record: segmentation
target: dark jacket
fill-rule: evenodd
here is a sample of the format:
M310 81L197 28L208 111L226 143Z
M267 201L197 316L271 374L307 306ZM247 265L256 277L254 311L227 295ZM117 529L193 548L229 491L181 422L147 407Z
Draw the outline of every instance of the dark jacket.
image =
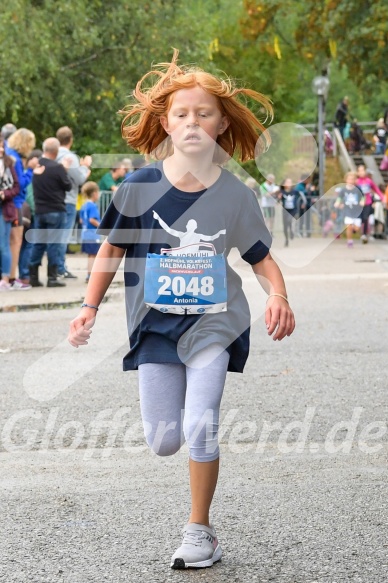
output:
M7 222L14 222L17 218L17 211L14 202L14 197L18 195L20 190L18 178L17 174L13 166L5 169L5 171L9 170L12 180L8 181L7 189L1 186L2 180L0 176L0 190L3 190L5 196L4 200L0 200L0 205L4 220ZM13 182L12 185L8 182Z
M40 165L46 168L41 174L34 174L33 179L33 190L35 205L35 214L43 214L53 212L66 212L65 200L66 192L72 188L72 183L63 165L55 161L48 158L42 157L39 161Z
M347 104L342 101L338 106L335 115L335 126L340 127L345 127L348 117L348 108Z

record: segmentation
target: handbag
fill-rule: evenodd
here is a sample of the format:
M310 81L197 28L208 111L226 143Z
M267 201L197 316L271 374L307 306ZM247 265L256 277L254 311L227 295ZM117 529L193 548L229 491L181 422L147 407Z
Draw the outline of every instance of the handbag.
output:
M208 313L217 313L227 311L227 288L226 265L224 253L218 255L213 244L200 242L183 247L168 249L161 249L161 254L147 253L144 286L144 301L147 307L153 308L162 313L181 315L202 315ZM205 246L206 250L200 249Z

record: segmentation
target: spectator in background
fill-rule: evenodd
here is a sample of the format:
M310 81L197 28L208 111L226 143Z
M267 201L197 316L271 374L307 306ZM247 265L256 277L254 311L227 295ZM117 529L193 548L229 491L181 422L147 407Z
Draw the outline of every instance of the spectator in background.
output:
M362 150L367 149L372 145L365 139L362 128L358 125L357 119L354 119L351 125L350 134L350 146L349 151L351 154L358 153Z
M66 158L70 161L67 172L72 184L71 188L66 194L65 202L66 210L66 223L65 227L67 234L65 241L62 245L58 265L58 276L66 278L77 278L67 268L65 263L66 259L66 250L75 224L77 200L80 188L84 184L91 172L90 167L92 163L92 159L90 155L80 159L71 149L74 141L72 129L64 125L57 130L56 136L59 141L60 145L58 153L57 162L61 162Z
M34 224L35 206L33 194L33 186L31 182L27 187L26 192L26 198L22 206L23 239L19 257L19 272L20 280L25 284L29 284L30 280L29 267L32 250L32 242L28 240L28 236L26 236L29 231L34 228ZM32 151L30 155L27 159L27 164L30 159L35 157L39 159L42 155L42 150L37 149Z
M260 186L260 194L261 196L260 201L266 225L272 236L273 236L275 216L275 211L278 200L278 196L280 192L280 187L275 184L275 176L272 174L268 174L267 178Z
M347 121L343 132L343 136L342 136L345 143L345 145L348 151L350 151L350 142L351 126L351 122L349 121Z
M376 128L374 132L373 139L375 146L375 155L384 155L387 145L388 130L384 122L384 118L380 118L377 123Z
M126 171L124 179L126 179L132 175L134 171L132 160L130 158L126 158L122 160L122 162L125 167Z
M299 203L302 198L302 193L293 188L293 182L291 178L286 178L283 183L280 190L280 197L283 207L283 224L285 239L285 246L289 246L289 239L294 239L294 226L298 211Z
M38 165L38 157L28 158L35 145L35 134L29 130L24 128L20 128L11 135L8 140L6 149L6 153L14 159L15 163L15 168L18 178L20 190L18 195L14 198L14 202L18 215L12 225L11 234L11 255L12 259L10 275L10 282L14 290L22 291L30 289L30 285L22 282L20 278L20 273L17 280L16 275L23 236L22 206L26 196L28 185L32 182L33 170Z
M385 109L387 110L385 110L383 118L386 129L388 130L388 108Z
M82 251L88 255L88 259L86 283L89 282L90 276L95 258L98 252L100 245L100 238L96 231L101 221L99 210L97 203L99 196L99 188L97 183L91 181L84 184L82 192L86 199L85 203L82 207L80 213L82 228Z
M328 155L332 156L334 151L334 146L332 134L328 131L330 130L325 129L324 134L325 153Z
M334 126L339 129L339 130L343 138L344 129L348 120L349 111L348 113L349 98L345 96L342 100L338 105L335 114Z
M364 165L359 165L357 171L358 177L355 185L360 189L364 197L364 204L361 217L362 221L362 233L361 240L364 244L369 242L369 232L370 224L369 217L374 214L373 204L374 202L374 192L383 201L384 196L378 187L371 178L367 176L367 172Z
M7 146L7 142L9 138L12 134L16 132L17 129L15 125L11 123L6 123L1 129L1 136L4 140L6 148Z
M385 192L382 200L381 198L375 197L374 210L374 237L377 239L386 239L386 230L385 199ZM385 188L384 184L380 184L379 187L382 193Z
M298 232L300 236L304 236L311 237L311 214L309 213L305 214L317 200L317 194L315 186L313 185L311 176L305 174L301 176L301 180L295 187L296 190L300 192L301 197L299 215L300 219L298 223Z
M13 164L12 158L5 153L5 140L0 136L0 251L2 263L2 272L0 284L0 291L11 291L10 279L11 259L10 243L11 225L17 215L14 199L19 192L19 186L17 174Z
M114 164L113 168L102 177L99 182L99 187L101 191L110 191L115 192L120 184L123 180L127 171L127 169L123 161L120 161Z
M47 287L62 287L67 284L58 280L57 272L61 251L60 243L63 238L62 231L65 227L67 218L65 200L66 194L72 187L72 183L66 171L66 166L72 164L68 158L64 158L61 163L56 162L60 145L58 139L53 137L45 140L43 144L43 155L39 161L40 167L35 169L33 180L33 187L35 206L35 227L38 231L38 241L34 241L31 255L30 272L30 282L33 287L38 287L43 285L39 280L38 273L44 253L47 252L48 262L47 272L48 278ZM42 239L42 235L46 233L48 239Z

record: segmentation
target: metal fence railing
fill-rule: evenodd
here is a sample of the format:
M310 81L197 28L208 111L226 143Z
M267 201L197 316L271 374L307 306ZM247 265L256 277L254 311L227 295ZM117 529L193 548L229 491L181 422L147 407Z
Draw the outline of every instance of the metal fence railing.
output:
M341 134L339 130L336 127L333 132L334 151L334 155L338 156L341 167L344 174L350 171L356 171L356 166L347 149Z
M101 218L105 213L105 212L108 207L113 195L113 191L100 191L100 197L98 201L98 206ZM78 220L78 213L77 215L77 219L73 229L72 234L68 243L74 245L81 243L81 230L82 232L81 226Z
M112 199L113 193L112 191L107 191L103 190L105 191L100 191L100 197L98 203L101 218L104 215Z

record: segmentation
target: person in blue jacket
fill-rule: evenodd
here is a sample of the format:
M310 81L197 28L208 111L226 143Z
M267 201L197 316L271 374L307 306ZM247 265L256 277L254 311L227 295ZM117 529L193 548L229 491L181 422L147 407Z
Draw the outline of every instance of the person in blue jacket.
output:
M18 178L20 189L19 193L14 199L14 203L17 210L17 217L12 225L10 242L12 259L10 275L10 282L13 289L22 291L31 289L31 285L26 281L15 277L19 262L20 251L23 239L22 207L27 195L27 188L32 181L33 171L39 162L37 157L30 158L27 163L27 159L34 147L36 142L34 133L26 128L20 128L13 133L7 141L6 154L14 159L14 167Z

